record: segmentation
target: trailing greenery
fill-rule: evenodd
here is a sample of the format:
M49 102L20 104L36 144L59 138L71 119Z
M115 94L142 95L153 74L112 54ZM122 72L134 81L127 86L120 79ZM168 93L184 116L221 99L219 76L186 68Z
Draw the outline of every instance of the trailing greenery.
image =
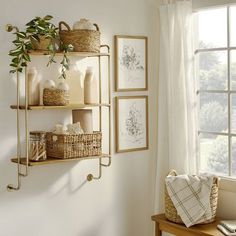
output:
M25 32L20 32L20 31L13 34L16 34L16 39L11 42L15 45L15 48L11 50L10 49L9 55L13 57L13 58L10 65L12 68L10 71L10 73L14 73L18 71L18 72L22 72L24 67L26 67L28 62L30 61L30 57L28 53L29 50L32 49L32 44L30 40Z
M32 20L26 24L26 34L27 32L30 36L31 37L38 41L39 41L39 36L45 36L46 38L53 39L58 38L58 28L56 28L56 26L49 21L54 17L48 15L43 18L39 17L36 17Z
M54 60L55 54L55 53L58 49L59 48L55 42L55 40L59 40L58 28L53 24L50 21L53 17L49 15L47 15L43 18L39 17L36 17L32 20L26 24L26 32L32 40L34 40L38 42L40 41L40 36L42 36L46 38L46 39L50 39L50 42L47 48L47 51L48 49L50 55L48 65L47 63L48 67L51 63L55 63L56 61Z
M61 68L61 74L59 78L63 78L66 79L66 71L69 70L69 66L70 62L68 57L67 56L67 52L73 51L73 47L74 49L73 45L69 44L70 45L62 45L62 49L64 53L63 52L63 57L61 62L59 63L62 65Z
M47 66L56 61L54 59L55 53L58 49L54 41L59 38L58 32L58 28L53 24L49 21L54 17L47 15L43 18L39 17L36 17L32 20L26 24L26 31L21 31L13 33L16 34L16 39L12 42L16 48L10 50L9 55L13 57L10 66L13 68L9 71L12 73L18 72L22 72L24 67L31 61L29 51L33 49L32 39L40 43L40 36L43 36L48 39L51 39L47 49L48 49L50 57Z

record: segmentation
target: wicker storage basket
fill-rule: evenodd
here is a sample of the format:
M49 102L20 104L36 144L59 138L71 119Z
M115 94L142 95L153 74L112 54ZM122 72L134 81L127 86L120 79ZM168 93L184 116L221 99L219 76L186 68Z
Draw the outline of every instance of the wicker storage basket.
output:
M64 106L69 104L69 92L65 90L55 89L51 89L45 88L43 91L43 104L46 106Z
M74 51L79 52L100 52L100 33L99 28L97 24L93 24L96 28L96 30L87 30L85 29L71 30L70 27L63 21L59 23L59 34L61 42L65 45L69 45L69 44L73 45L74 49ZM62 29L63 24L67 29L68 30L62 30Z
M33 50L40 51L49 51L50 49L49 50L49 45L51 45L55 48L52 50L56 52L59 51L59 47L60 43L58 38L46 38L46 36L39 35L39 41L35 40L34 38L30 38L32 45Z
M102 154L102 133L100 132L94 132L91 134L81 134L77 135L61 134L50 133L52 132L46 134L46 144L47 156L55 158L65 159L92 156L98 156Z
M39 41L35 40L36 39L31 38L31 42L34 50L44 51L48 50L48 47L52 40L53 39L47 38L44 36L40 36L39 34Z
M167 219L173 222L181 224L184 224L180 217L177 213L176 209L170 197L169 197L167 189L165 184L165 215ZM211 191L210 198L210 202L212 214L212 218L200 224L205 224L213 222L215 219L217 206L218 194L218 178L215 177L213 181L213 185ZM174 176L178 176L177 175L176 171L172 170L168 175Z

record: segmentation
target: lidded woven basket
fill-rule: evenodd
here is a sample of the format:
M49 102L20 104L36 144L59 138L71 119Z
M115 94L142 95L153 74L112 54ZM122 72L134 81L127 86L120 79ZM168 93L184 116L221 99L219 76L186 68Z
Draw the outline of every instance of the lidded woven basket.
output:
M169 195L165 184L165 215L168 220L179 224L184 224L181 218L178 214L176 209ZM210 195L210 203L212 214L212 218L204 222L200 223L201 224L205 224L213 222L215 220L217 207L218 195L218 184L219 180L216 176L215 178L214 176L213 183ZM177 176L177 172L175 170L171 170L168 175L169 176Z
M71 29L68 24L62 21L59 24L59 33L61 42L65 45L73 45L74 49L73 51L80 52L93 52L97 53L100 52L100 33L99 28L97 24L92 24L94 25L96 30L81 29L71 30ZM62 28L63 24L66 28L66 30L63 30Z

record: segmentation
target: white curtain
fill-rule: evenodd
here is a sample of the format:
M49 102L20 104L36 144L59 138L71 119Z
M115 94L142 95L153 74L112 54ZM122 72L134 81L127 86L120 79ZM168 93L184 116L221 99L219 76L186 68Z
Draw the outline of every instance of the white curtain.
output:
M196 104L194 100L195 96L194 75L194 59L192 29L192 1L170 1L160 6L160 51L159 78L158 105L158 143L156 188L158 192L156 194L156 210L158 210L158 206L163 205L163 193L164 179L169 169L174 169L181 173L196 173L196 123L195 114Z

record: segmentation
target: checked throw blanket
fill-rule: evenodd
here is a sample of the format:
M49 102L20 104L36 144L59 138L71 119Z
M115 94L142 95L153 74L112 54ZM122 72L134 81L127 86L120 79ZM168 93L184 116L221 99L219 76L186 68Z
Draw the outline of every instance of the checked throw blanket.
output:
M212 214L210 204L210 196L214 175L202 175L198 176L182 175L176 176L166 176L166 185L168 193L176 209L178 214L181 218L184 223L187 227L203 222L212 218Z

